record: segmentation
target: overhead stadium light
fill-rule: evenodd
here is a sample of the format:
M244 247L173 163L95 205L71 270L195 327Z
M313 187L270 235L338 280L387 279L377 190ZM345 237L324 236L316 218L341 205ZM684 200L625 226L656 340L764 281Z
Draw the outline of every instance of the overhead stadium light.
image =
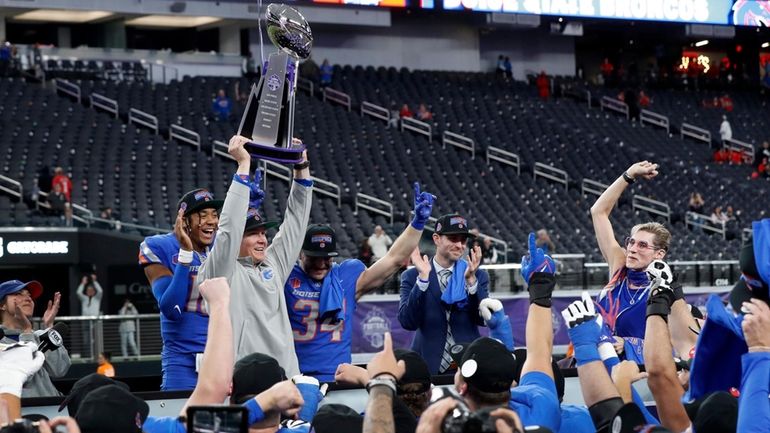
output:
M66 10L44 9L38 9L19 14L13 17L14 20L21 21L57 22L74 23L85 23L105 18L113 15L113 12L101 11L86 11Z
M701 47L707 45L709 42L709 40L702 40L695 43L696 48L697 47Z
M221 18L206 16L181 16L177 15L173 16L169 15L148 15L128 20L124 23L128 26L166 27L171 27L188 28L201 26L217 22L223 20Z

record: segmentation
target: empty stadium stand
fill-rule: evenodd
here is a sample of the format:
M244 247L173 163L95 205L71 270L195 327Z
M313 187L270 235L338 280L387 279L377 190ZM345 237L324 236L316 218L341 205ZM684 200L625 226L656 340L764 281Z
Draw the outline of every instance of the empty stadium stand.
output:
M344 255L355 255L359 243L377 223L398 231L409 215L412 181L419 180L439 197L434 215L456 211L466 214L483 232L511 244L511 257L520 256L521 244L530 230L549 227L561 252L585 252L590 260L599 260L588 213L597 191L636 160L649 159L661 163L661 175L653 182L637 182L612 216L619 237L634 224L651 217L671 222L674 233L673 257L682 260L735 258L743 227L765 214L768 206L755 198L768 195L767 184L747 181L749 168L711 164L709 147L674 136L662 129L630 122L621 116L566 99L542 102L525 83L502 83L489 74L336 67L333 88L350 96L352 110L323 101L323 94L299 92L295 134L309 145L314 175L340 188L317 197L311 220L331 222L341 234ZM224 141L237 129L239 106L229 122L214 122L209 114L212 95L222 87L232 98L236 81L242 93L251 85L244 79L205 77L185 78L167 85L124 81L78 81L80 105L70 93L56 98L50 81L46 88L13 80L0 81L0 92L8 102L17 98L27 104L3 104L3 134L13 145L5 151L1 174L20 181L25 191L33 191L41 167L61 165L72 174L76 184L74 201L93 211L110 204L124 221L165 229L169 228L178 195L196 186L204 184L223 197L233 167L226 159L212 154L215 140ZM742 220L729 228L729 237L685 229L684 218L689 193L701 191L709 206L730 204L741 211ZM391 127L387 119L355 113L363 106L379 106L388 111L405 103L415 106L426 102L435 114L429 135ZM1 195L0 206L10 225L59 223ZM285 181L270 177L264 210L269 218L280 217L288 190ZM362 197L383 200L374 206L386 210L380 214L365 212ZM154 116L154 129L138 121L137 110ZM102 96L114 113L97 112L82 105L101 106ZM178 126L198 135L188 142L180 140ZM172 132L177 139L164 140Z

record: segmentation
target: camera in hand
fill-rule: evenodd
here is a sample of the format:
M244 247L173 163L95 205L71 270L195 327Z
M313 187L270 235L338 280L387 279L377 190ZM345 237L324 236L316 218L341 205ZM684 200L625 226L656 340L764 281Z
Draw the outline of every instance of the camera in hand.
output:
M20 419L12 423L4 426L0 429L0 433L35 433L39 432L39 422L35 422L25 419Z
M463 399L452 390L448 388L441 388L437 387L432 390L431 403L446 398L451 398L457 401L457 406L446 415L441 424L441 433L496 433L495 418L489 414L498 407L485 408L472 412Z
M241 406L192 406L187 409L187 433L248 433L248 413L246 408Z

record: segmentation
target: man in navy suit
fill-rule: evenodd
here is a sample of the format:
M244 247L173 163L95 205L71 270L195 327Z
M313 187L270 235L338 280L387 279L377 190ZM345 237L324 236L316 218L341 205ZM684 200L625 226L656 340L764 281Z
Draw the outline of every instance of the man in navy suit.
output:
M469 233L467 220L458 214L448 214L438 219L433 237L437 254L431 259L415 250L411 257L414 268L405 271L401 277L399 313L399 322L404 329L417 331L412 344L412 349L421 355L428 365L431 374L444 373L449 370L452 363L451 349L455 344L472 342L480 336L478 326L485 325L479 313L479 302L488 296L489 278L487 272L479 269L482 256L480 246L475 246L470 252L468 260L463 259L467 239L474 235Z

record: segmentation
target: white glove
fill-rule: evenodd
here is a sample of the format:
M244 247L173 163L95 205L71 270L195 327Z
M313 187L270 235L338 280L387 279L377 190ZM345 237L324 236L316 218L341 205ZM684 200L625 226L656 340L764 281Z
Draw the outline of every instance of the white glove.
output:
M24 383L40 369L45 361L45 357L42 352L37 350L37 345L33 342L21 342L11 346L0 352L0 394L5 393L14 395L20 398Z
M324 383L323 385L320 385L320 382L315 378L311 376L307 376L301 374L293 376L291 379L295 385L308 384L313 385L318 388L322 395L325 396L327 392L328 388L328 383Z
M500 300L490 298L486 298L481 300L479 304L479 313L483 318L485 322L489 321L494 313L503 309L503 305Z
M569 329L572 328L588 320L593 320L596 315L593 301L587 291L583 291L580 300L577 300L567 306L561 313Z
M670 290L673 279L673 274L669 266L663 260L655 260L645 269L652 283L651 289L655 289L659 287Z

